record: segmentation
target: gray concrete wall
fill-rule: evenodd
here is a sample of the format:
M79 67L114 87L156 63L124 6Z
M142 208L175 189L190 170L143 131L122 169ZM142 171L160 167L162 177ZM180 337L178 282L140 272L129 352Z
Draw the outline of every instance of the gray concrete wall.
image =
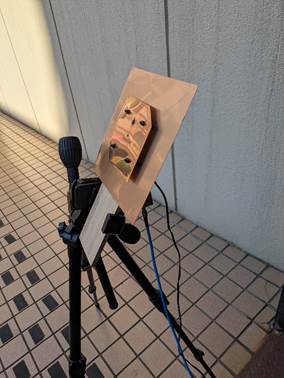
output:
M100 0L8 0L0 0L1 24L0 42L4 62L0 70L0 104L1 108L56 140L61 136L70 133L78 135L86 147L85 155L94 160L120 91L130 68L135 66L198 84L199 90L175 144L174 151L169 157L159 178L160 184L165 188L172 207L176 205L179 212L201 225L284 270L284 198L283 194L284 158L283 114L284 104L284 37L283 32L284 4L282 0Z
M190 113L175 144L178 210L195 221L252 253L284 269L284 104L284 4L282 0L266 1L245 0L207 1L202 0L190 1L169 1L169 26L171 75L198 84L199 90Z

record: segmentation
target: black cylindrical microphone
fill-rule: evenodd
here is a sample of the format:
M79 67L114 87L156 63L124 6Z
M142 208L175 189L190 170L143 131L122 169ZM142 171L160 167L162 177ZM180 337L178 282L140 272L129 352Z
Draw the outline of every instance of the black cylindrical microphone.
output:
M128 244L135 244L140 240L141 234L137 227L131 224L127 223L125 223L121 231L118 236L124 242Z
M80 164L82 157L82 151L81 144L79 138L72 136L67 136L69 137L64 137L59 140L59 155L63 164L67 169L68 181L70 184L75 180L79 178L79 173L78 168Z

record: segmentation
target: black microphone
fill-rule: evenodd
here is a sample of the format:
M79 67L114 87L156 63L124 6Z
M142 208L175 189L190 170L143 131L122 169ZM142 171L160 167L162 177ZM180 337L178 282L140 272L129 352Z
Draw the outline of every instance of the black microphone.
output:
M127 223L125 223L121 231L118 236L124 242L128 244L135 244L140 240L141 234L137 227L134 226L134 225Z
M82 151L81 144L79 138L72 136L67 136L69 137L64 137L59 140L59 155L63 164L67 168L68 182L71 184L75 180L79 178L79 173L78 168L80 164L82 157Z

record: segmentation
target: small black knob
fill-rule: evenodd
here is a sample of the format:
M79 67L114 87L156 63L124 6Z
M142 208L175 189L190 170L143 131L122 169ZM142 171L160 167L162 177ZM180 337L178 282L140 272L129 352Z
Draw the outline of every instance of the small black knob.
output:
M64 222L60 222L58 226L58 232L60 236L64 233L66 227L66 223Z

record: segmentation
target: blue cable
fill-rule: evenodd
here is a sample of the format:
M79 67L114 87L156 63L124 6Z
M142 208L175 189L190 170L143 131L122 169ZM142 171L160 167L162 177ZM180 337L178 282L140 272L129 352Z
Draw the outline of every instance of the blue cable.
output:
M162 301L163 309L170 327L174 337L178 351L183 363L184 367L186 370L190 378L194 378L194 377L188 365L187 361L185 357L179 340L176 334L176 332L171 322L171 321L163 293L158 270L157 266L154 252L154 248L150 231L149 225L147 219L147 215L146 218L144 216L147 234L151 253L151 257L155 275L157 282L161 300Z

